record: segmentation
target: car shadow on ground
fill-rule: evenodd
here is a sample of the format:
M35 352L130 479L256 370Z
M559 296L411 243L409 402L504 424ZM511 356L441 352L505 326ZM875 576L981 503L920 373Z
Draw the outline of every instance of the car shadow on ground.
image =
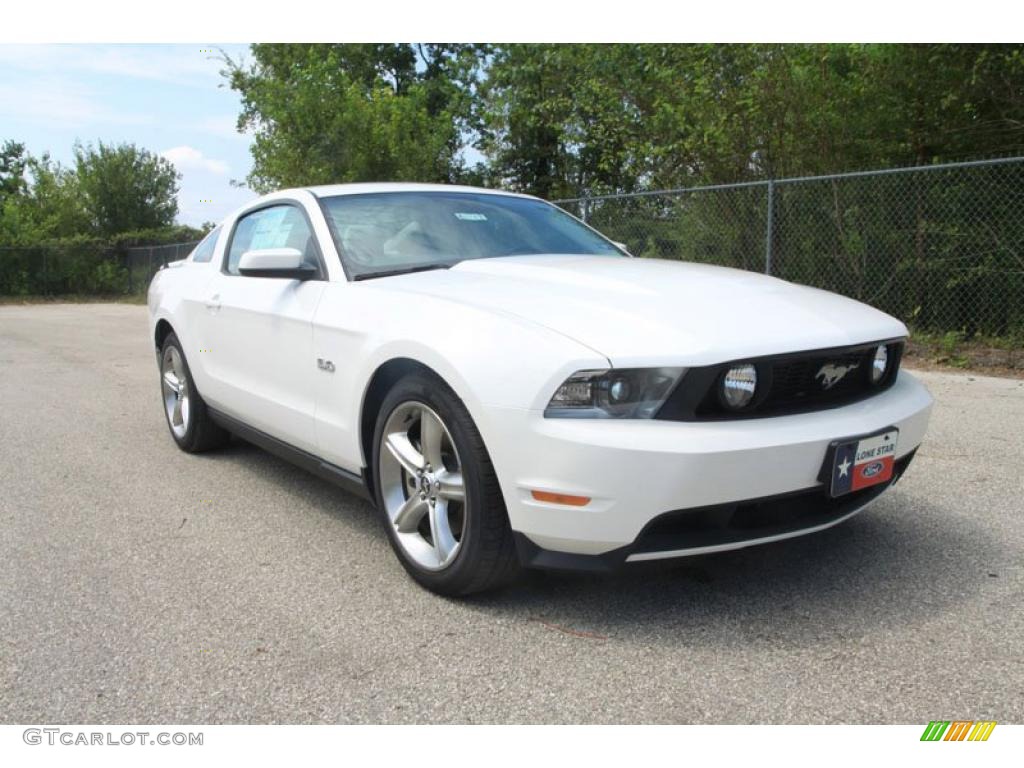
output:
M514 617L584 641L634 639L648 642L728 644L763 640L789 647L840 639L850 640L888 628L912 625L947 612L975 596L998 563L1007 561L1002 547L979 521L960 520L958 526L945 523L956 515L952 507L907 494L896 487L855 518L825 531L778 543L669 562L637 565L607 575L526 571L508 588L455 601L462 609L503 619ZM281 486L316 510L321 510L356 535L380 536L382 567L400 570L372 504L241 440L233 440L229 447L204 456L210 460L228 462ZM410 590L420 589L409 580Z
M650 642L727 644L760 640L786 646L801 646L839 639L849 640L928 621L973 598L1006 558L1002 548L979 522L961 526L942 525L951 515L895 489L858 516L832 529L792 540L661 564L633 566L609 575L530 572L504 591L471 599L472 610L508 617L509 613L581 639L638 639Z
M232 464L241 472L247 472L273 483L337 519L354 530L363 533L378 529L384 535L373 507L370 502L303 469L255 445L233 436L231 442L218 450L196 455L201 459Z

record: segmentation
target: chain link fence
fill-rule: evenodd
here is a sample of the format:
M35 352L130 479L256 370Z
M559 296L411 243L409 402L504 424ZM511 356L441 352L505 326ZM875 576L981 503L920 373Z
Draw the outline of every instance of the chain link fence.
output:
M711 263L760 272L839 293L864 301L896 316L921 335L937 334L957 340L984 338L996 346L1016 352L1024 351L1024 157L998 160L824 176L774 180L554 201L613 239L624 243L633 255Z
M84 242L58 245L19 247L0 247L0 296L49 296L94 295L101 296L128 295L144 292L156 271L169 262L186 257L198 242L116 248L94 243Z
M793 178L553 201L624 245L635 255L703 262L761 272L857 298L901 318L919 335L957 342L979 338L991 347L1010 351L1009 366L1024 367L1024 157L996 160L813 177ZM117 295L143 292L158 268L188 255L196 242L114 249L88 244L53 247L0 247L0 295Z

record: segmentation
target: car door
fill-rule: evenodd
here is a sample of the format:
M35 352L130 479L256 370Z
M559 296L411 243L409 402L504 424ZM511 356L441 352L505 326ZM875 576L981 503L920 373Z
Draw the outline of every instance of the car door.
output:
M238 216L228 240L221 271L206 286L202 362L207 383L204 397L218 409L270 435L305 450L316 451L313 380L316 369L312 346L312 318L323 292L326 276L321 253L306 210L297 201L276 201ZM308 263L317 267L317 278L307 280L239 275L238 265L241 255L250 250L285 247L300 249Z

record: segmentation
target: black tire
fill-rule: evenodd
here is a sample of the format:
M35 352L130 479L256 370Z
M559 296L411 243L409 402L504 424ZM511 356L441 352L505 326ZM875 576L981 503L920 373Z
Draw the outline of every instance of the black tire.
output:
M166 337L161 348L159 368L163 377L163 363L171 347L180 355L189 396L189 414L183 435L176 435L168 408L164 407L165 418L172 437L181 450L191 453L199 453L221 447L229 441L230 434L211 420L207 407L194 383L183 348L175 333L171 332ZM164 394L163 383L160 391Z
M392 548L411 577L425 588L442 595L459 596L495 589L512 581L521 570L501 489L483 440L464 405L455 393L437 376L425 372L411 374L398 381L384 399L376 421L373 443L372 467L376 499ZM382 439L386 423L395 409L410 402L421 403L433 410L447 427L458 454L467 498L460 544L452 562L440 570L426 570L409 556L401 544L387 511L382 491L381 466Z

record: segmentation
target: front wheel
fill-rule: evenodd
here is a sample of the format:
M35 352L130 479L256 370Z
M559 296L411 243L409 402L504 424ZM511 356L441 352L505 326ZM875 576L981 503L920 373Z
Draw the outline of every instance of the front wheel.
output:
M461 400L437 377L416 373L400 380L386 396L376 423L373 462L377 498L393 549L410 575L422 585L440 594L463 595L495 588L510 581L518 571L518 562L501 490L482 439Z

